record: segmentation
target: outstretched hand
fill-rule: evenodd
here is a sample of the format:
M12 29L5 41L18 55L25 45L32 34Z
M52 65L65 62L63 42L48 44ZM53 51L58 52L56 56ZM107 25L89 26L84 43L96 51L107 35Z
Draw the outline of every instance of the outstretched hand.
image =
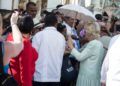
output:
M15 24L17 24L17 23L19 12L15 11L16 12L12 13L11 20L10 18L11 24L11 26Z

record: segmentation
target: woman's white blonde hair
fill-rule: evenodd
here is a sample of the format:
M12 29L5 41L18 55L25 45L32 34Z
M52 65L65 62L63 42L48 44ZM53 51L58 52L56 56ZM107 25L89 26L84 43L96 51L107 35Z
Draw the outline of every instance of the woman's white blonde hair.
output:
M94 36L94 39L98 39L100 36L100 27L98 23L96 22L88 22L85 24L86 34L90 34L93 38Z

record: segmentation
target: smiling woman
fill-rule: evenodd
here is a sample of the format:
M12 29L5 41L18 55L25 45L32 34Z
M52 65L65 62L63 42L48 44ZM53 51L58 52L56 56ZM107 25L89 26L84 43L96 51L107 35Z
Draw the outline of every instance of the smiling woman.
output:
M100 41L97 40L98 37L99 39L99 32L98 27L96 23L87 23L89 24L85 24L84 29L85 27L86 32L85 36L83 40L87 42L82 46L82 47L80 51L79 51L74 48L71 36L68 37L68 45L71 50L71 55L73 55L79 62L80 60L80 66L77 82L76 86L100 86L100 71L104 55L104 51L103 46Z

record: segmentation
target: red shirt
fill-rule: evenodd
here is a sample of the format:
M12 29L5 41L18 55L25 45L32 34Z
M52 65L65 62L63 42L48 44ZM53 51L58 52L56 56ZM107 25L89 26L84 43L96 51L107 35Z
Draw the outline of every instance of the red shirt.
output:
M35 69L35 61L37 60L38 56L38 55L35 49L33 48L29 39L24 37L23 39L24 47L24 48L20 54L16 57L11 59L10 62L11 67L13 75L17 82L18 82L19 86L32 86L32 82L33 76ZM13 39L11 34L9 34L7 38L7 41L12 41ZM10 69L9 72L10 74Z

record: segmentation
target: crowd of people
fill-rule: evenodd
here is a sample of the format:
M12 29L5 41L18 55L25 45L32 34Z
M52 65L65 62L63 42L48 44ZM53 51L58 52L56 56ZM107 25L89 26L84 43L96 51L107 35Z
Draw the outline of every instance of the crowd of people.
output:
M8 18L4 18L4 16L0 15L0 46L1 50L0 61L0 78L3 73L8 73L6 74L12 75L18 84L18 86L120 86L120 68L119 66L120 62L119 56L120 56L119 52L120 48L119 43L120 37L119 32L120 34L120 19L104 11L102 14L95 14L96 22L91 21L87 21L75 19L69 16L61 14L58 8L64 5L58 5L55 9L50 12L44 10L41 14L41 21L37 24L34 23L34 19L37 13L37 9L36 4L32 2L28 2L26 6L26 10L15 10L10 14ZM4 82L0 82L0 84Z

